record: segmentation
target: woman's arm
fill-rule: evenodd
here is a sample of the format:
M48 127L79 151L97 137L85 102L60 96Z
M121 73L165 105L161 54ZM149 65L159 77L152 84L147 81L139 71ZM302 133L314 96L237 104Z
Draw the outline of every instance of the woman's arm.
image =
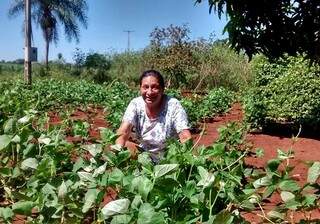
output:
M183 143L191 139L192 139L191 132L190 133L189 129L186 129L182 130L179 134L179 138L181 143Z
M126 143L129 139L132 127L132 124L124 121L122 123L117 131L118 138L117 138L115 143L123 147L127 144Z

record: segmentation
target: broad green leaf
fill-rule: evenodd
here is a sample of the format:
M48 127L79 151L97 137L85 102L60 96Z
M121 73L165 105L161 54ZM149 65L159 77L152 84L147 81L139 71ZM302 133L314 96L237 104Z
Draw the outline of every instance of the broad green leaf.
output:
M267 198L272 195L273 192L277 189L276 185L269 185L271 186L267 186L263 193L263 198Z
M67 187L64 181L62 181L62 182L58 189L58 197L62 199L64 199L67 193L68 192Z
M7 120L4 126L4 133L6 134L13 133L15 130L14 131L15 127L15 119L11 118Z
M152 165L152 162L150 157L148 153L144 152L138 155L138 162L144 166L148 166L147 167Z
M119 169L118 168L114 168L110 174L109 175L109 180L108 180L110 184L120 183L122 180L124 176L123 172Z
M309 168L308 173L308 177L307 179L308 183L316 183L316 182L320 175L320 162L316 161L318 162L314 162L312 166Z
M143 199L147 200L148 195L149 193L153 188L153 183L146 177L139 176L141 177L139 182L138 189L139 193L143 198Z
M0 207L0 218L2 218L6 221L8 221L12 218L14 214L10 208L8 207Z
M83 145L82 148L86 150L94 157L98 154L102 152L102 145L100 144L91 144L89 145Z
M103 207L101 211L105 218L106 219L116 214L123 214L127 212L130 204L130 201L127 199L117 199L119 200L112 201L107 204Z
M176 169L179 165L177 164L165 164L161 165L156 165L154 168L154 172L155 178L158 178L167 174Z
M25 159L23 162L22 160L21 167L22 170L26 170L30 168L32 169L36 169L38 165L38 161L34 158L29 158Z
M9 168L1 167L0 170L0 176L6 177L11 176L11 171L13 171Z
M198 171L200 175L201 179L197 184L197 186L203 186L204 188L209 187L214 183L215 177L213 173L209 173L206 169L200 166L196 168L198 168Z
M130 223L131 217L131 216L123 214L124 215L118 215L114 216L112 220L111 219L111 224L126 224Z
M15 135L12 139L11 142L18 143L20 143L21 139L19 135Z
M196 191L196 185L195 181L187 181L184 187L183 188L183 193L186 197L191 198L194 193L195 195Z
M293 180L286 180L282 181L279 185L279 186L282 191L289 191L291 192L300 190L300 188L298 184Z
M269 160L267 163L267 171L272 172L276 172L278 168L281 163L281 160L277 159L271 159L273 160Z
M267 176L260 178L253 182L253 185L256 189L261 187L262 186L267 186L271 184L272 183L270 178Z
M21 201L14 203L12 206L12 210L14 213L28 216L31 215L33 207L35 206L35 203L31 201Z
M78 172L77 173L81 181L86 182L90 182L94 183L96 182L91 173L86 172L82 171L81 173L80 171Z
M140 195L136 195L133 200L131 204L131 208L134 209L138 210L141 204L143 203L142 198Z
M258 158L260 158L264 156L264 149L260 148L257 148L256 150L256 154Z
M80 157L73 166L73 168L72 172L76 172L80 169L84 167L84 162L83 158Z
M2 150L7 147L10 143L11 139L11 136L9 135L0 135L0 150Z
M38 142L41 144L49 145L51 141L51 139L50 138L45 136L46 135L42 135L38 138Z
M23 117L18 120L18 123L25 124L29 122L31 118L31 116L29 115L27 115Z
M229 224L233 223L233 217L230 212L226 210L223 210L221 211L217 214L213 220L212 224Z
M295 198L295 195L293 193L285 191L282 191L280 195L282 200L285 202L289 202L287 201L291 200Z
M267 214L267 216L271 218L276 219L284 220L285 219L285 215L286 214L275 211L269 211Z
M105 163L97 168L97 169L94 170L93 177L97 177L98 175L102 174L106 171L107 163L108 162Z
M139 210L137 224L161 224L165 223L164 217L162 213L155 212L154 208L151 204L147 203L145 203L141 205Z
M97 189L90 189L86 192L84 200L85 202L83 206L82 211L84 213L88 212L89 210L95 202L99 192Z
M306 194L304 197L304 198L303 202L302 202L304 206L309 206L307 207L311 206L314 206L317 199L317 196L313 194Z

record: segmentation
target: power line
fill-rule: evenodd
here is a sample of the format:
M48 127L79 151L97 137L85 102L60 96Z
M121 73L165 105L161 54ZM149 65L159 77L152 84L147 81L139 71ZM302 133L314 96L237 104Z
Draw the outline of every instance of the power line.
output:
M134 32L134 30L124 30L124 32L127 32L127 52L130 52L130 33Z

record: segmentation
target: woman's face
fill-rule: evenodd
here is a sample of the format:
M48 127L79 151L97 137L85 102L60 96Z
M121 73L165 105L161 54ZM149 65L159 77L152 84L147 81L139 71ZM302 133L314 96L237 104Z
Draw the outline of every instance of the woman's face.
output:
M160 105L162 97L164 91L162 87L161 87L157 78L153 76L148 76L144 78L143 77L140 88L140 93L144 100L147 105L150 106Z

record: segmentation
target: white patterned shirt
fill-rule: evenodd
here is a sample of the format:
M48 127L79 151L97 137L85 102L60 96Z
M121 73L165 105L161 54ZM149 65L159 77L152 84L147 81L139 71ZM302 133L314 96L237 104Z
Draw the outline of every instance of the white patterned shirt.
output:
M165 145L165 141L169 138L173 137L177 138L180 132L185 129L189 129L187 115L185 111L179 101L175 98L165 95L164 96L164 100L165 100L163 108L158 117L154 119L150 119L147 115L144 101L142 96L132 99L127 108L123 117L123 121L128 122L133 125L138 139L141 142L139 146L144 150L152 153L152 154L160 156L163 152Z

